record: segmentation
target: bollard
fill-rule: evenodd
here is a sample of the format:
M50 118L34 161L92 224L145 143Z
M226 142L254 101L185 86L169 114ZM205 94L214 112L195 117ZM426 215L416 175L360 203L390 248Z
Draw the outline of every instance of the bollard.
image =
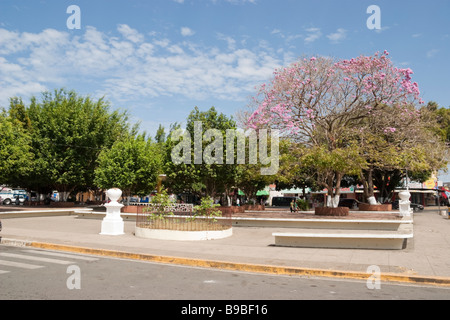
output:
M412 211L410 206L410 202L409 199L411 195L408 190L405 190L400 192L399 191L398 195L400 199L399 202L399 207L400 215L405 216L411 216Z

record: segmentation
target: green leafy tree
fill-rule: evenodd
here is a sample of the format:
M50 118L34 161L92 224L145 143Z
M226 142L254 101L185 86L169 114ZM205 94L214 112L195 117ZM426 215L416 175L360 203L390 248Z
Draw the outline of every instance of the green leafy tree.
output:
M432 130L437 134L445 141L450 144L450 109L448 108L440 107L435 101L431 101L424 107L423 107L421 111L426 111L428 116L431 120L435 120L434 126Z
M252 143L249 136L245 141L245 147L239 146L239 148L243 148L245 152L245 161L236 165L237 171L235 182L235 186L243 192L248 200L256 200L257 192L264 189L269 184L278 180L280 171L274 176L261 174L261 171L264 166L261 161L254 163L250 158L251 153L254 153L256 159L260 159L259 154L259 148L257 148L261 142L258 135L255 133L255 139ZM267 144L271 146L271 140ZM270 149L268 153L273 153ZM238 148L236 144L236 149Z
M386 105L363 119L359 124L349 130L359 147L361 157L365 159L366 166L361 167L360 180L364 187L364 195L366 200L375 203L374 191L375 185L381 192L379 199L383 202L389 201L393 191L398 185L398 180L405 177L406 172L417 177L427 177L433 172L446 166L446 147L444 142L435 131L436 125L435 118L431 117L426 108L417 109L410 107L399 108Z
M175 192L192 191L198 194L204 192L207 196L214 197L218 194L225 193L229 193L234 185L237 170L235 165L226 164L224 153L226 149L226 130L231 129L236 129L236 124L234 120L221 113L219 114L213 106L207 111L200 111L197 106L188 116L184 136L177 140L174 139L174 133L182 131L180 125L175 126L170 132L167 140L165 172L168 177L166 184ZM175 163L172 158L172 150L186 139L186 148L183 161L179 163ZM198 137L197 146L200 150L201 161L196 160L195 151L196 140ZM209 129L213 129L215 134L209 141L205 136ZM220 142L220 148L213 148L216 142ZM200 124L197 135L195 132L196 124ZM216 160L223 156L221 162Z
M108 103L101 99L95 101L88 97L79 96L76 92L59 89L52 93L48 92L43 93L40 101L33 97L28 108L24 109L21 100L16 98L12 100L9 112L21 125L27 131L31 138L31 146L34 158L28 174L22 177L20 181L23 187L43 192L48 192L55 189L62 193L64 201L71 192L86 190L92 188L97 158L102 149L111 147L115 140L124 132L128 132L127 115L117 111L111 111Z
M33 155L31 151L31 139L28 133L23 128L20 122L7 116L5 112L0 112L0 180L4 184L8 184L12 186L23 186L20 182L22 177L23 177L30 173L30 169L32 165Z
M328 189L327 202L327 207L337 207L336 199L339 199L340 191L344 176L349 175L356 175L360 172L360 168L365 166L363 159L359 156L357 147L355 146L343 148L334 148L333 150L329 150L325 147L320 146L308 148L300 160L304 167L308 167L314 172L318 186Z
M261 175L260 171L262 166L258 164L238 164L237 167L236 185L245 195L249 200L256 199L257 192L265 188L266 185L271 181L270 176Z
M304 165L300 160L305 154L307 150L304 145L295 142L288 139L282 139L280 142L280 168L278 174L272 177L272 181L276 184L276 189L279 190L291 188L299 188L303 189L303 194L306 194L306 188L309 188L313 190L319 190L320 188L316 180L316 173L312 167Z
M95 172L95 183L99 188L106 189L115 187L123 190L125 195L129 196L133 193L140 195L150 194L156 186L158 176L161 172L162 158L159 147L143 134L135 135L131 134L116 141L110 149L106 149L101 152L98 158L98 166Z
M205 194L214 198L217 193L229 193L234 184L237 171L235 165L230 165L225 163L225 151L227 147L226 134L226 130L231 129L236 129L236 122L222 113L219 114L213 106L207 111L204 112L195 107L188 117L186 128L195 141L195 122L200 122L202 125L201 129L202 141L202 149L203 160L201 164L194 164L197 171L199 180L205 187ZM222 151L215 149L209 154L206 149L208 145L212 145L216 138L222 139L223 143ZM206 141L205 134L209 128L219 131L219 137L212 138L211 141ZM222 157L222 163L218 163L208 157L218 158ZM194 144L192 149L194 151Z
M156 142L161 144L165 142L166 140L166 136L164 127L160 124L155 135L155 140Z
M25 105L20 97L15 97L10 99L10 106L8 112L10 118L12 119L25 130L30 130L31 128L31 121L28 115Z
M165 143L164 156L164 167L163 171L167 177L164 185L171 190L170 191L177 194L185 192L194 194L200 196L204 186L200 181L199 176L200 173L195 166L190 163L183 162L179 163L175 163L172 158L172 151L183 139L174 141L173 136L174 132L181 129L181 125L178 123L173 123L171 127ZM187 158L192 159L191 143L189 140L189 148Z

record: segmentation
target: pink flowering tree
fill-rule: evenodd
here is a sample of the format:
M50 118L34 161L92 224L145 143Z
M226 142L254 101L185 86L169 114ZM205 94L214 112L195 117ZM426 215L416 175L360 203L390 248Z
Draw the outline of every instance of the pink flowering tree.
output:
M275 71L270 83L262 85L254 101L257 109L248 117L247 126L251 128L277 128L286 137L305 145L308 152L303 159L317 170L318 183L328 190L327 206L337 207L339 201L341 180L345 174L353 174L356 166L362 167L365 159L356 155L364 154L360 144L354 143L353 136L355 127L359 127L363 120L380 112L388 105L393 106L401 110L408 106L422 103L418 86L411 78L412 70L395 68L386 51L382 54L377 53L372 56L362 56L348 60L337 61L326 57L303 58L287 67ZM394 126L386 126L386 132L396 130Z

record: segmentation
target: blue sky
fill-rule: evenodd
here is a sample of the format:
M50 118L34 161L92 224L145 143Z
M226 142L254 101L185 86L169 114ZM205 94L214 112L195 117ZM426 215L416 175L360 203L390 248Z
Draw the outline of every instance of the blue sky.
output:
M229 116L246 107L256 87L270 78L274 69L286 65L305 55L318 55L347 58L389 51L391 59L399 68L412 68L414 81L418 82L425 101L433 100L445 107L450 106L450 4L449 0L417 1L398 0L394 1L323 0L319 1L278 0L90 0L0 0L0 106L6 107L11 96L21 96L27 104L32 95L39 97L42 91L64 87L96 98L104 96L116 108L127 109L135 121L141 121L141 128L153 134L160 123L167 127L174 122L183 122L195 105L204 111L212 106ZM369 5L378 5L381 11L381 30L370 30L365 23L371 14L366 12ZM72 15L65 12L70 5L78 5L81 12L81 29L68 29L66 20Z

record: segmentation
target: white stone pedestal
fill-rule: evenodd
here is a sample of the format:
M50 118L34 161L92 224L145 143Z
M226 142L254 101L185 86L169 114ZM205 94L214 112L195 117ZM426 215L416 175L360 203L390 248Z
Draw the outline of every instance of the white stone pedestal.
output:
M102 222L101 229L101 235L120 235L124 234L124 224L123 220L120 215L123 205L117 202L123 192L120 189L114 188L107 191L107 195L111 202L106 204L105 205L107 212L105 217Z
M406 191L402 191L398 194L400 199L399 202L399 210L401 215L404 216L411 216L411 212L410 203L409 199L411 195L407 189Z

